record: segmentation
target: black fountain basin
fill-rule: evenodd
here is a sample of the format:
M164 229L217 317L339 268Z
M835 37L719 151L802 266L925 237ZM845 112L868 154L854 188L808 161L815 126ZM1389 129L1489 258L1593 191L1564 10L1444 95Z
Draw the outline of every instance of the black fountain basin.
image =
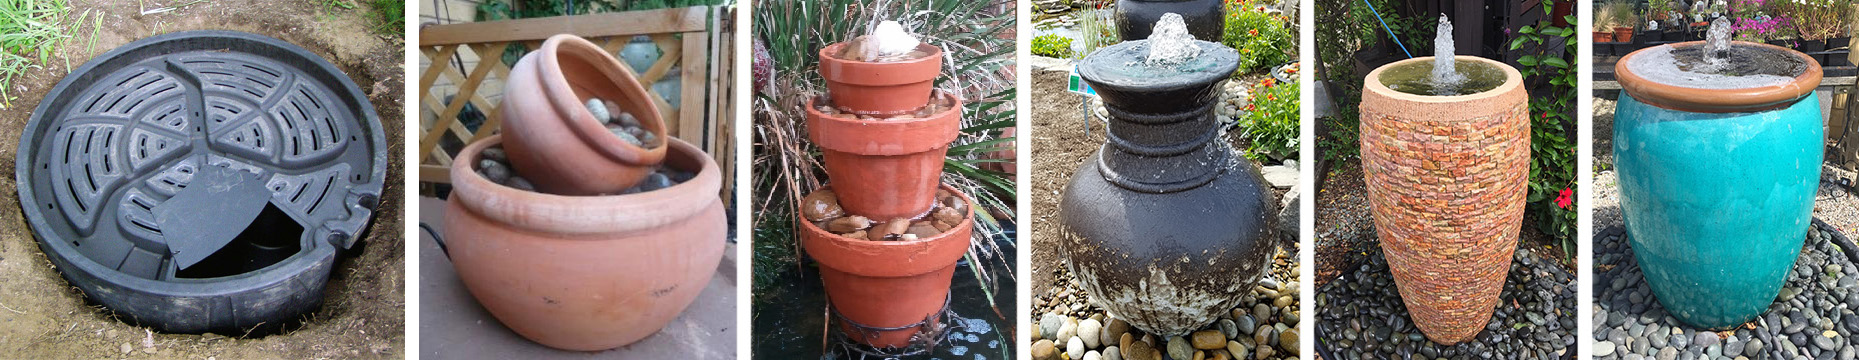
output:
M22 136L15 164L21 209L39 245L68 281L90 299L135 324L167 332L194 333L212 331L244 334L273 332L317 307L339 250L352 247L369 224L383 188L387 160L380 120L358 87L330 63L304 49L270 37L228 31L188 31L142 39L96 57L70 73L37 105Z

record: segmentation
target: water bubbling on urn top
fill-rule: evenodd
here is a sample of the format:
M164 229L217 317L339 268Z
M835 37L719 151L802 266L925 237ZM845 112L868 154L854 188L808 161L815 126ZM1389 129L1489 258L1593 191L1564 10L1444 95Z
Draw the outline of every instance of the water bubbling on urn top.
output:
M1188 33L1180 15L1168 12L1158 21L1152 34L1148 39L1123 42L1100 50L1080 61L1078 68L1080 75L1095 85L1106 85L1115 87L1142 88L1182 84L1204 83L1210 78L1229 76L1238 67L1238 52L1214 42L1198 40Z
M1644 50L1630 57L1624 65L1631 72L1648 81L1677 87L1701 89L1741 89L1790 84L1808 69L1807 61L1794 53L1754 44L1730 42L1727 20L1720 19L1712 25L1706 41L1701 44L1662 45Z

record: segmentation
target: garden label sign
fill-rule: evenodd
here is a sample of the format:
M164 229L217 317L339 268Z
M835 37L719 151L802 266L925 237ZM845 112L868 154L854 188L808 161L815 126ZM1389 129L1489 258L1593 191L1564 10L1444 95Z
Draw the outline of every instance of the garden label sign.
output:
M1097 96L1097 93L1087 83L1083 82L1076 69L1075 68L1069 71L1067 90L1071 92L1093 97Z

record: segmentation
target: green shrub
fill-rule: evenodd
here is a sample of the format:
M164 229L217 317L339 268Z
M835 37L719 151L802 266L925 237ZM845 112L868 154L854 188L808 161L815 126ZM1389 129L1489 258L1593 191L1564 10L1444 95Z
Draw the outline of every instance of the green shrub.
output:
M1237 50L1240 56L1238 73L1254 73L1268 70L1272 67L1295 59L1296 44L1287 26L1289 19L1281 14L1272 14L1264 12L1261 6L1252 5L1249 1L1229 1L1224 36L1222 43Z
M1047 34L1036 37L1032 40L1032 45L1031 52L1033 55L1057 58L1071 58L1074 54L1072 50L1072 39L1055 34Z
M1245 154L1248 158L1258 161L1273 159L1296 158L1299 150L1300 125L1299 120L1299 85L1295 82L1279 83L1269 77L1253 90L1249 103L1243 110L1248 112L1239 121L1241 136L1250 142Z

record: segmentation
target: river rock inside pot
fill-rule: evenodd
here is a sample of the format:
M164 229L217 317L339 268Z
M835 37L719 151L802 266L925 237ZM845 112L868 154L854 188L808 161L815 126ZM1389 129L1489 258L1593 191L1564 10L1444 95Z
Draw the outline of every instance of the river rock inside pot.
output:
M801 205L802 216L828 232L845 237L875 241L911 241L933 237L949 231L966 219L965 209L968 204L960 197L945 190L938 190L937 198L928 214L912 219L873 219L858 215L846 213L838 203L836 194L831 189L816 191L803 198Z
M922 118L927 118L948 110L954 105L954 100L946 96L932 96L927 104L909 112L895 115L871 115L859 114L851 109L840 107L834 104L829 96L820 96L815 102L816 109L827 116L844 119L850 119L881 121L893 121L912 120Z
M628 143L647 149L656 148L661 145L661 139L649 130L645 129L634 115L620 108L618 104L610 100L595 98L591 98L584 104L590 114L609 131Z
M506 151L500 145L488 147L481 152L474 168L480 175L495 183L525 191L540 192L536 187L513 168L509 163ZM621 195L652 191L666 188L683 183L695 177L695 173L683 171L660 164L654 168L653 172L637 185L617 193L604 195Z

